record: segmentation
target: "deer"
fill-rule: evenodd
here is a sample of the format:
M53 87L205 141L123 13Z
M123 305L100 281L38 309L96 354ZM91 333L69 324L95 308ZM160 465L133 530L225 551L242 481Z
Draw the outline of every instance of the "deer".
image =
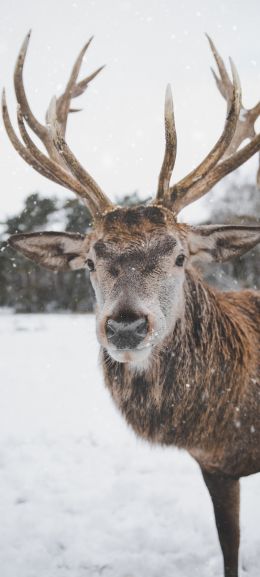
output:
M30 35L28 34L20 50L14 72L14 84L17 102L17 120L20 133L19 139L11 122L4 91L2 105L3 121L11 143L22 158L43 176L77 194L84 202L91 214L94 226L84 234L56 232L36 232L12 235L9 240L10 246L38 264L54 271L87 268L96 297L96 329L105 384L121 414L137 435L148 442L186 450L198 464L212 501L219 540L223 556L225 577L238 577L240 531L239 522L240 497L239 478L259 472L260 468L260 323L260 293L255 290L245 290L222 292L206 284L199 268L200 263L223 262L244 254L260 242L260 226L232 225L191 225L177 221L177 216L184 207L204 196L213 186L260 150L260 135L255 132L255 122L260 113L260 103L248 110L243 106L238 73L232 59L230 75L212 40L208 38L218 71L213 73L218 87L227 104L227 115L222 133L214 146L198 166L175 184L171 184L176 155L177 143L171 88L167 87L165 101L165 148L155 199L129 207L121 207L112 203L90 174L79 162L67 143L65 136L69 113L75 112L71 101L83 93L102 67L82 80L78 80L81 64L92 39L83 47L74 65L64 92L57 98L53 97L47 110L45 125L39 122L31 110L24 87L23 72ZM31 132L40 139L45 151L34 142Z

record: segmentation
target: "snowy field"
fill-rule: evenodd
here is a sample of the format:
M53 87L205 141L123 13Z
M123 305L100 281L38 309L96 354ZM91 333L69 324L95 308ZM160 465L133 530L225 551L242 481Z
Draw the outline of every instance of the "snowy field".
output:
M0 449L0 577L221 577L221 559L210 501L197 466L186 454L173 449L153 448L136 439L114 408L104 387L97 359L98 353L92 316L39 315L21 316L0 314L0 368L1 388L0 421L1 442ZM250 577L260 577L260 476L255 476L242 481L242 527L241 574Z

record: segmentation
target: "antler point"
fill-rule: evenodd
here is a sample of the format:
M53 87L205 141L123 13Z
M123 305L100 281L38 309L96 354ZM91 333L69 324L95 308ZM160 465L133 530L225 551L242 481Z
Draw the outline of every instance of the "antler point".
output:
M215 51L215 47L214 43L212 39L206 31L205 34L205 35L209 43L210 47L213 53Z
M241 93L241 89L240 80L237 69L232 58L230 57L229 56L229 60L231 68L233 80L233 84L236 86L237 90L240 94Z
M169 105L170 106L172 110L173 106L173 101L171 85L168 83L166 87L165 98L165 105L168 110Z

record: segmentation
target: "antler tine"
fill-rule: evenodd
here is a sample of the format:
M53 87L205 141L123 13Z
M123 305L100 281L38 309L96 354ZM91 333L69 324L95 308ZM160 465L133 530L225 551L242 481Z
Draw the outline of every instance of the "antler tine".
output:
M79 110L71 110L70 107L71 99L79 96L85 91L89 84L99 73L105 66L100 67L88 76L79 82L77 80L84 56L89 46L93 39L93 35L84 46L80 52L77 58L73 67L66 87L64 92L57 100L56 107L57 113L57 117L64 137L65 134L68 116L69 112ZM48 122L48 110L46 117Z
M5 90L3 88L2 97L2 114L5 127L7 133L9 138L15 149L22 158L37 171L41 174L47 178L52 180L57 183L62 184L52 175L36 160L25 146L21 143L16 134L12 126L7 106L5 94Z
M51 102L48 110L49 128L50 134L56 148L59 153L65 160L71 171L74 175L97 201L100 211L103 212L114 206L112 204L98 185L88 172L84 169L72 152L66 142L63 136L63 131L57 117L57 113L56 98L54 97Z
M241 103L241 107L240 114L234 136L229 146L223 156L223 159L226 158L237 150L244 140L248 138L251 139L257 134L254 127L256 121L260 114L260 101L252 109L248 109ZM228 101L230 100L230 86L232 85L223 61L218 52L211 38L206 34L214 57L219 70L220 78L216 75L214 69L212 72L219 90L224 99ZM260 154L259 156L259 166L256 179L258 188L260 188Z
M74 90L73 95L74 98L80 96L86 89L89 83L104 69L106 65L102 65L92 73L88 76L77 83Z
M241 101L241 106L240 115L237 124L235 133L231 142L224 154L223 158L227 157L238 149L241 143L247 138L252 139L256 134L254 126L256 120L260 114L260 101L256 106L251 109L246 109ZM212 69L212 72L219 90L224 99L229 103L231 98L232 84L223 61L218 52L211 38L206 34L219 71L220 79Z
M211 38L208 34L205 34L208 41L219 71L220 78L219 79L215 72L211 67L211 69L214 77L218 88L224 99L231 101L232 98L233 86L223 60L217 50Z
M235 66L230 59L233 81L233 90L231 103L228 102L228 107L227 116L223 132L216 144L203 161L189 174L170 189L170 196L169 196L176 205L180 203L180 199L185 197L187 191L210 172L220 159L228 147L234 135L240 111L241 101L241 92L239 78Z
M47 131L45 126L40 123L33 114L29 105L24 87L23 78L23 70L31 34L31 29L26 36L24 41L19 52L15 67L14 74L14 84L17 101L21 108L23 114L31 129L43 140L46 138Z
M21 108L22 113L28 124L34 133L40 138L49 154L54 160L58 159L56 150L49 138L49 134L46 126L45 126L38 121L31 110L25 91L23 79L23 71L29 43L31 35L31 31L29 31L20 49L16 63L14 73L14 84L17 101ZM64 165L63 160L62 163Z
M158 188L156 202L161 201L166 197L169 192L170 181L173 170L175 164L177 145L177 139L175 126L172 94L170 85L168 85L166 90L165 101L165 142L166 140L164 158L159 177Z

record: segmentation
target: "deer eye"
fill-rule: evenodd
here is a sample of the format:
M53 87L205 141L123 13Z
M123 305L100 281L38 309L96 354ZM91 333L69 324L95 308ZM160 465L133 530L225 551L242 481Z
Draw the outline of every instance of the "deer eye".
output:
M91 273L92 272L95 270L95 266L93 260L89 259L87 259L86 263L87 267Z
M183 254L179 254L181 255L177 255L179 256L177 257L175 262L176 266L182 267L184 263L185 257L185 255Z

